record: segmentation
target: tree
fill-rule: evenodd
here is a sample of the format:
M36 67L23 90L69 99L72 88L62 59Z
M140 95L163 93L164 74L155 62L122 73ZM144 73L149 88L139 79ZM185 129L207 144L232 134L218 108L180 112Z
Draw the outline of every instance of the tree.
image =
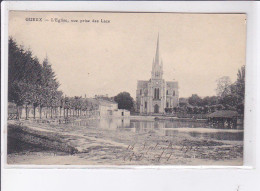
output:
M121 109L133 110L134 102L133 98L129 95L131 94L127 92L122 92L120 93L114 97L114 101L118 103L118 108Z
M222 98L221 98L219 103L223 105L226 108L224 109L232 110L236 110L236 106L237 106L239 102L238 100L238 96L235 94L231 94L227 95Z
M233 84L232 93L236 95L237 101L237 106L236 104L237 111L241 114L245 113L244 112L245 95L245 66L242 66L238 71L237 75L237 79L235 83Z
M222 97L223 97L230 94L231 92L231 82L230 77L226 76L224 76L220 78L217 81L217 88L216 90L217 96Z
M188 98L188 103L193 106L201 106L202 102L202 99L196 94L192 94L192 96Z
M203 98L202 101L202 106L216 105L218 102L218 97L216 96L207 96Z
M28 115L27 106L30 104L36 105L37 103L39 91L38 93L38 87L40 84L42 68L37 58L38 57L33 57L32 53L29 49L25 50L23 46L18 47L18 46L14 39L11 36L9 39L9 48L8 81L8 101L15 103L18 111L18 106L26 105L26 120Z
M43 104L41 104L51 110L50 115L51 113L51 118L52 116L54 107L56 108L58 104L60 101L62 92L59 92L58 89L60 84L58 82L54 73L47 57L46 57L43 62L42 69L42 73L41 84L42 92L43 100L42 98ZM46 118L48 117L46 111Z

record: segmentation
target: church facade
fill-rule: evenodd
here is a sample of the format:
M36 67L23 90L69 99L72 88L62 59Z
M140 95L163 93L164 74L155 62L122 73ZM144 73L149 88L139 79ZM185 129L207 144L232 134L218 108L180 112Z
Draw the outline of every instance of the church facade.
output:
M136 103L137 111L140 113L144 114L161 113L165 113L165 109L168 108L173 108L178 106L179 102L178 82L176 81L165 81L163 78L163 65L162 60L160 63L159 46L159 37L158 35L157 44L155 57L152 64L151 80L145 81L140 80L137 82L136 99Z

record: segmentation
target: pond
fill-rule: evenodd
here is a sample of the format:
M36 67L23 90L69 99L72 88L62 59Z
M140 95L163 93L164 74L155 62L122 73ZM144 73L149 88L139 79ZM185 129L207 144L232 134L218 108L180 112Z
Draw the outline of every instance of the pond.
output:
M163 120L159 121L147 120L136 120L128 118L105 118L107 119L91 120L83 120L71 122L73 126L81 126L86 127L90 126L102 129L109 129L114 131L129 132L133 132L137 134L153 133L159 136L171 136L171 137L183 135L184 136L194 137L199 139L204 138L202 139L218 140L239 141L243 141L243 130L225 129L214 129L209 127L207 123L203 122L184 122Z

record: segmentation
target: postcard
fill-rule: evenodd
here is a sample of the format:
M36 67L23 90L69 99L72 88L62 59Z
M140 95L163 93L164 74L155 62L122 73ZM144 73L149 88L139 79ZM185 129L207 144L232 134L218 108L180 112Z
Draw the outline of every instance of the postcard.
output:
M120 165L148 166L165 165L193 166L202 165L243 166L244 143L245 70L246 66L246 14L150 13L124 12L60 12L10 11L8 30L8 98L7 145L7 165Z

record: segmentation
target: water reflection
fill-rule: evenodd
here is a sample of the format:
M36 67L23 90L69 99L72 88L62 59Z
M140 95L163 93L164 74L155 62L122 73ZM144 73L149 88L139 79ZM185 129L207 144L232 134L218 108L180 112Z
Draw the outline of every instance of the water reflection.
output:
M193 137L201 137L209 139L223 140L227 140L242 141L243 139L243 132L222 132L206 133L198 133L192 132L194 133L190 134Z
M220 140L239 140L239 141L243 140L243 132L239 131L235 132L222 132L220 129L220 132L216 131L211 132L195 131L199 128L209 129L207 123L199 122L189 122L167 121L147 121L131 120L128 118L105 118L107 119L91 120L87 120L75 121L71 124L74 126L81 126L86 127L90 126L92 127L109 129L119 131L129 131L141 134L142 133L155 133L159 135L168 136L176 136L180 134L187 136L198 138L202 138ZM183 128L190 129L187 131ZM194 131L190 131L193 127Z

